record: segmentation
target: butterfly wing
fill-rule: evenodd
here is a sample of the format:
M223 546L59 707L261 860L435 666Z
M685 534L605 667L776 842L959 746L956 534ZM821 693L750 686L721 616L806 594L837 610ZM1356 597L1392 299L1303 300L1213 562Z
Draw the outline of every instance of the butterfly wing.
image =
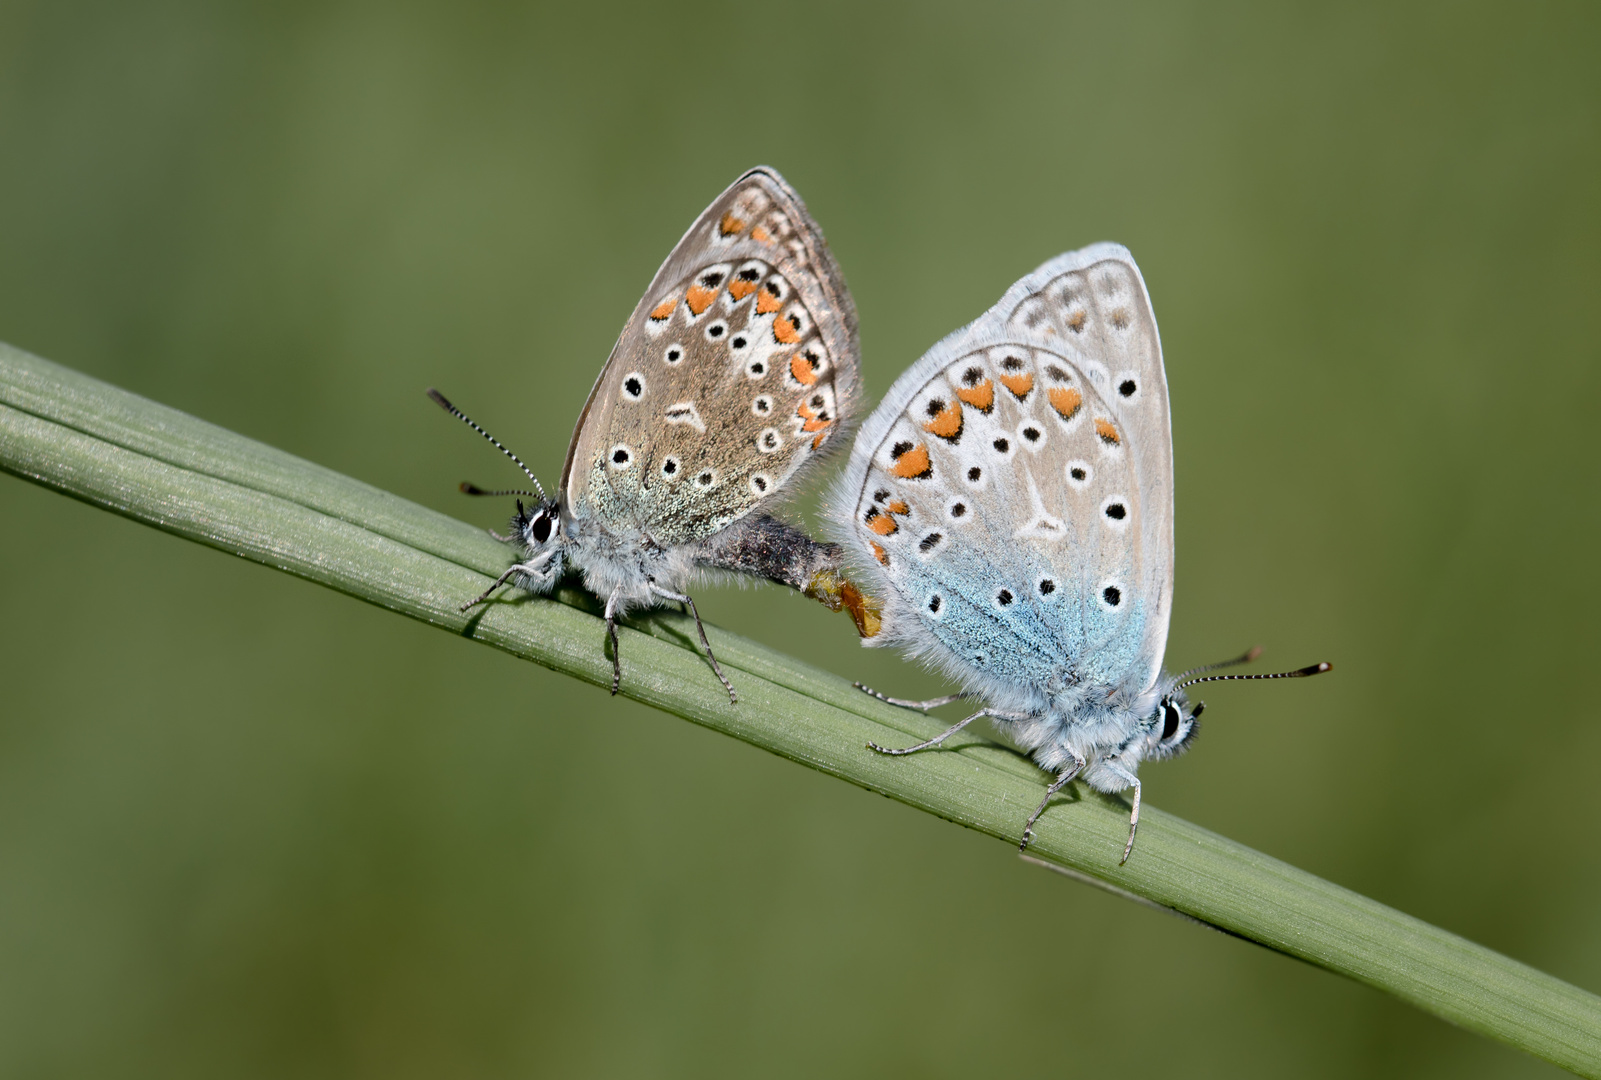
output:
M774 170L758 167L738 179L704 211L666 259L624 329L581 414L564 468L562 487L570 514L596 517L614 532L636 529L664 547L694 543L713 535L776 496L831 443L837 443L859 395L856 311L841 274L800 198Z
M1063 692L1139 695L1155 681L1165 645L1172 591L1172 459L1166 388L1156 324L1139 270L1125 248L1099 245L1053 259L1013 287L992 311L937 345L900 378L860 432L833 510L864 570L885 595L886 637L931 655L967 684L1020 708L1037 708Z

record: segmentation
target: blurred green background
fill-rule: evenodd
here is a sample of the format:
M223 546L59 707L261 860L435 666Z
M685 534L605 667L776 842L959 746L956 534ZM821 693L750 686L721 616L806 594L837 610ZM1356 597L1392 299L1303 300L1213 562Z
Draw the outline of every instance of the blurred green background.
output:
M1593 6L939 5L53 2L0 1L0 339L488 527L503 509L454 495L456 481L515 482L511 468L422 397L437 384L553 480L586 390L658 262L701 208L745 167L766 161L786 173L827 233L860 305L866 384L874 399L919 353L1053 253L1108 238L1132 247L1153 292L1171 380L1178 478L1178 586L1169 662L1201 664L1260 642L1271 665L1334 660L1337 673L1312 683L1216 688L1196 751L1143 773L1153 803L1586 987L1601 991L1601 786L1596 785L1601 317L1601 23ZM1556 1071L1328 974L1027 867L1007 847L647 709L339 596L0 476L0 1073L9 1076L1003 1075L1534 1076ZM842 673L910 694L940 683L892 656L857 649L845 619L768 588L702 592L705 616Z

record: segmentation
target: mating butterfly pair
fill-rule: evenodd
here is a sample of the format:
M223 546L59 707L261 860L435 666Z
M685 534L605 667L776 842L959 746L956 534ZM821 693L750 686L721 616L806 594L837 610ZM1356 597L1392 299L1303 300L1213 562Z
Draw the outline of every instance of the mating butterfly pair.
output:
M883 699L918 709L979 697L986 705L938 737L891 754L931 748L979 717L994 720L1056 777L1023 831L1023 846L1051 797L1075 777L1107 793L1134 788L1127 859L1139 818L1139 761L1180 752L1192 738L1201 706L1188 704L1183 688L1200 680L1161 672L1173 587L1173 476L1167 392L1156 325L1140 272L1126 249L1106 243L1057 257L1018 283L984 316L940 342L899 379L859 432L831 508L840 543L819 543L763 511L844 437L859 397L857 314L838 268L799 197L774 170L759 168L745 174L711 204L669 255L626 325L579 418L554 498L523 463L436 392L430 396L511 456L534 484L531 507L519 506L511 528L525 555L467 608L508 582L536 593L549 591L570 566L604 602L616 693L621 677L616 620L630 608L678 601L693 614L710 663L734 704L738 695L716 662L687 588L703 572L731 571L769 578L851 613L866 644L893 643L940 668L964 686L963 693L923 702ZM861 591L840 573L849 552Z

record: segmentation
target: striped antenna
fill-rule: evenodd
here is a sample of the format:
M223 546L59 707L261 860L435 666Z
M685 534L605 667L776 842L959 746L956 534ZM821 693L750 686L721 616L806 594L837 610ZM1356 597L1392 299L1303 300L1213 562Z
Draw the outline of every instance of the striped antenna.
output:
M537 478L527 466L518 457L480 426L458 409L434 388L429 388L427 394L438 405L476 431L513 461L531 479L539 499L547 501L542 486Z
M1332 670L1332 663L1322 662L1304 668L1291 671L1267 674L1239 675L1216 675L1190 679L1177 685L1172 689L1176 691L1195 684L1216 681L1257 680L1306 677L1323 673Z
M1261 647L1257 645L1238 657L1220 662L1199 666L1185 671L1178 675L1176 681L1182 682L1182 680L1201 673L1218 669L1246 664L1254 661L1259 657L1262 651Z
M460 492L472 496L526 496L543 498L543 496L530 491L518 489L504 489L488 490L480 488L469 482L463 481L459 486Z

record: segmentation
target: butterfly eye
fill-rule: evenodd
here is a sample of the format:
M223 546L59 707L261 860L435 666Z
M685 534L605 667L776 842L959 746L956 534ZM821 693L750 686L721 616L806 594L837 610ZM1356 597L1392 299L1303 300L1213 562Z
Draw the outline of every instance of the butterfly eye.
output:
M532 536L537 544L544 544L551 536L553 524L551 516L547 513L542 513L532 521L531 530Z
M1163 722L1162 741L1170 741L1177 733L1182 720L1182 716L1178 707L1171 701L1166 701L1163 706Z

